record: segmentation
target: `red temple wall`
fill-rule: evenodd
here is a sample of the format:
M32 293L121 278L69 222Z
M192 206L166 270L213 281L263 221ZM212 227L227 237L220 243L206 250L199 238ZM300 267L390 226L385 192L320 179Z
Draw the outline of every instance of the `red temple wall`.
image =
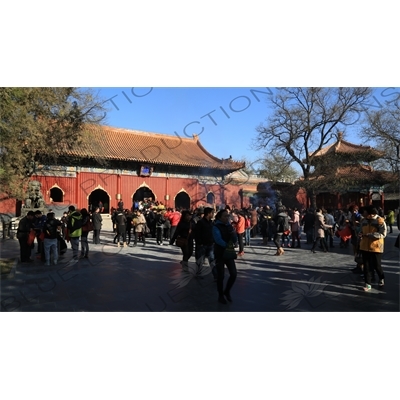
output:
M51 204L50 195L50 188L59 187L63 193L63 202L58 204L68 205L73 204L79 208L88 207L89 196L94 190L99 189L106 191L110 198L110 207L116 207L118 202L115 196L119 193L126 207L130 207L132 203L132 198L137 189L146 185L154 193L155 199L162 202L167 206L173 207L175 197L179 192L184 191L189 195L192 207L196 207L207 203L207 194L211 192L214 196L215 205L226 204L232 206L241 207L241 199L239 194L240 186L236 185L226 185L224 190L218 185L205 185L200 183L195 179L186 178L144 177L110 174L103 174L88 172L78 172L75 177L41 176L34 176L31 180L38 180L41 184L41 190L46 204ZM0 212L16 213L16 202L13 198L6 201L0 201ZM245 197L243 206L247 205L248 201ZM168 193L169 200L164 199Z
M155 200L161 201L168 207L174 207L176 195L183 190L189 195L191 207L194 208L207 203L207 193L213 193L215 206L223 204L238 208L250 206L250 199L246 195L241 199L240 191L243 186L237 185L225 185L224 189L218 185L203 184L194 178L160 177L140 177L131 175L103 174L92 172L78 172L75 177L37 176L31 178L42 182L42 192L46 204L51 204L50 197L50 189L55 186L60 188L64 194L63 203L53 203L67 206L72 204L80 208L87 208L89 195L96 189L102 189L108 193L110 200L110 207L116 207L118 202L115 195L120 194L126 208L130 208L132 204L132 197L139 187L147 186L155 195ZM0 213L19 214L16 205L16 201L12 199L0 201ZM299 191L295 196L300 203L305 203L305 193ZM248 190L252 189L249 184L245 184ZM168 193L169 200L164 199ZM257 190L255 184L253 190Z

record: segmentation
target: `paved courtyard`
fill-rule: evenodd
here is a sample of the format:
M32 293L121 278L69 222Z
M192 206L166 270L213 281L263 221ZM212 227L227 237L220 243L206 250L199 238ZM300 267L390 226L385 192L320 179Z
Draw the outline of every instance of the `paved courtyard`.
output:
M218 303L216 287L209 266L205 268L202 277L194 277L194 263L190 264L190 272L183 272L180 264L181 250L175 246L157 246L154 239L149 239L145 248L140 244L136 247L118 248L112 243L113 235L110 231L102 233L102 245L90 245L90 258L77 261L72 260L72 251L69 244L67 253L61 257L57 266L46 267L38 258L32 264L22 264L17 261L10 275L1 280L1 311L76 311L193 312L198 311L202 312L313 311L323 312L334 311L399 311L400 283L399 250L393 246L399 230L395 229L385 240L385 253L383 259L383 267L385 274L385 285L382 289L375 283L371 292L367 293L362 292L363 281L361 277L352 273L351 269L355 266L350 249L340 249L335 237L335 247L331 252L311 254L309 246L302 241L302 248L285 248L284 256L276 257L273 245L262 245L260 237L252 239L250 247L245 248L245 256L237 260L238 277L231 293L233 302L226 305ZM7 239L0 243L1 258L19 258L18 240Z

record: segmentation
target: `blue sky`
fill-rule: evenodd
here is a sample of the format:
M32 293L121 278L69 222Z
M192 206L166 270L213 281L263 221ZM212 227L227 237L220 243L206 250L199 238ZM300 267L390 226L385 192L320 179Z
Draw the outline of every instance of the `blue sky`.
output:
M270 111L265 99L272 89L259 87L251 88L240 87L236 88L152 88L128 87L126 88L96 88L104 99L111 99L107 102L110 110L107 114L105 124L112 126L173 135L175 132L182 137L187 137L197 133L202 144L209 152L219 158L227 158L231 155L235 161L245 157L252 162L262 156L262 152L252 149L252 142L257 135L256 128L259 124L264 122ZM369 103L372 109L378 109L384 100L392 100L400 93L400 89L390 88L377 88L374 92L374 96ZM362 143L357 134L357 125L345 129L345 138L356 143Z
M251 157L254 152L250 147L256 132L255 127L264 121L268 111L265 99L268 92L268 88L130 88L101 88L99 93L105 98L113 98L107 103L111 110L107 115L106 124L113 126L174 135L174 132L183 137L191 137L193 133L197 133L201 142L208 151L219 158L228 158L231 154L234 159L239 159L243 156Z

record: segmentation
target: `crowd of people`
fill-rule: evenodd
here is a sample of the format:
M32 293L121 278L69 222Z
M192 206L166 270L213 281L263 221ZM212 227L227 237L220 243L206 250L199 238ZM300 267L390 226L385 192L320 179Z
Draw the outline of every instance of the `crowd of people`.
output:
M146 238L154 238L157 246L176 244L182 251L182 270L188 271L190 258L194 256L197 275L202 276L205 260L208 260L217 287L219 303L226 304L226 300L232 301L231 290L237 275L235 259L245 256L245 247L251 246L251 238L262 236L262 244L267 245L271 242L276 248L275 256L282 256L285 252L284 248L304 248L306 244L314 255L318 248L327 253L333 246L335 235L340 239L340 248L346 248L351 245L357 262L353 272L363 274L365 282L364 291L370 291L375 270L379 279L379 286L384 286L384 275L381 264L381 259L388 225L392 233L392 227L395 222L395 214L390 211L386 217L382 216L382 210L378 210L371 206L360 208L353 206L346 210L326 210L321 208L302 210L287 208L279 203L275 206L239 208L225 206L216 213L216 209L209 207L200 207L195 210L184 210L165 207L162 203L157 203L152 201L134 202L129 210L125 208L121 199L116 209L112 209L112 220L114 233L114 244L119 247L137 246L140 242L146 247ZM65 251L67 247L66 242L70 242L74 259L89 258L89 232L93 232L92 243L97 246L101 241L102 218L100 206L78 210L72 205L59 221L51 211L45 217L40 211L30 212L20 221L17 236L20 243L21 262L33 262L30 256L35 237L38 244L37 250L42 256L46 265L57 264L59 253ZM229 277L224 289L224 269L225 265L229 273ZM306 242L301 243L301 232L305 232ZM398 216L397 224L400 229Z

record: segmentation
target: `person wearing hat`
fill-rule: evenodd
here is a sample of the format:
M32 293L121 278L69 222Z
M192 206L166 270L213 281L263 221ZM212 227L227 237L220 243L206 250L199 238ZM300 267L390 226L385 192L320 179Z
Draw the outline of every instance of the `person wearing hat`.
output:
M22 218L19 222L17 232L17 236L20 246L20 259L22 263L29 262L33 262L34 260L30 258L31 256L32 245L28 245L28 238L30 233L34 228L34 221L35 215L33 211L29 211L26 216Z
M198 207L200 208L197 208L196 212L193 217L193 221L197 224L197 222L198 222L203 218L204 214L204 208L202 207Z

